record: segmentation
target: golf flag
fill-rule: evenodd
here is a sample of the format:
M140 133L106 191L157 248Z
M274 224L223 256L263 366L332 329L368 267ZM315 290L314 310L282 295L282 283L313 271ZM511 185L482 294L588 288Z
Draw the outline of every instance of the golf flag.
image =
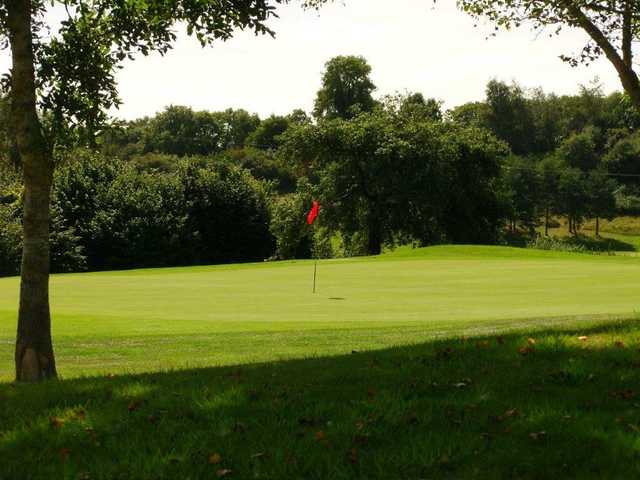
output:
M312 225L318 216L320 207L319 203L317 201L313 201L312 207L307 217L307 224Z

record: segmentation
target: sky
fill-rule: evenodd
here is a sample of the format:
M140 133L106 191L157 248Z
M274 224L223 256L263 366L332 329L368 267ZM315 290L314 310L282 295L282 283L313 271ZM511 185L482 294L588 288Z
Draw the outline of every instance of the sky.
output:
M539 87L561 94L577 92L579 84L588 84L597 76L607 92L620 89L613 67L604 59L588 67L572 68L558 58L561 53L569 54L578 52L586 42L586 35L578 30L567 30L559 36L538 35L528 28L499 33L496 37L486 39L494 27L486 22L474 27L476 21L457 9L453 0L339 0L317 12L302 10L296 2L278 8L279 18L269 21L277 37L255 36L248 32L238 32L233 39L204 48L178 28L179 36L173 50L163 57L155 53L126 63L117 76L122 105L113 115L127 120L156 113L169 105L187 105L196 109L219 110L230 108L243 108L264 117L274 114L285 114L297 108L310 111L320 83L325 62L337 55L362 55L372 66L372 80L377 86L376 96L414 90L444 102L445 108L483 99L485 86L493 78L508 81L515 80L527 88ZM0 60L0 73L11 66L6 53ZM53 11L52 18L61 13Z

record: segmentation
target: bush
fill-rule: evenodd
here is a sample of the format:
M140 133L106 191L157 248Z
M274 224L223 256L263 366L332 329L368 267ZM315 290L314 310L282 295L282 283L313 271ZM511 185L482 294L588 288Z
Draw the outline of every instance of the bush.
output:
M51 210L51 267L54 272L166 266L263 260L271 256L275 250L274 240L269 230L270 218L266 187L241 168L204 162L200 159L181 159L176 161L175 171L142 170L133 162L109 159L84 151L77 151L72 158L63 159L55 174ZM0 275L18 274L22 244L21 216L22 214L20 181L10 182L4 177L0 179Z
M274 239L269 230L270 216L267 191L262 183L254 179L248 171L237 167L220 165L214 167L200 168L187 160L181 167L179 174L186 202L186 216L184 254L189 263L220 263L264 260L273 254L275 247Z
M277 259L311 258L312 254L312 228L307 225L306 220L306 216L310 202L304 194L296 193L275 198L273 202L272 211L272 218L270 226L270 230L276 241L276 255Z
M527 244L527 248L531 248L543 250L584 253L588 251L584 245L566 240L553 237L537 236Z

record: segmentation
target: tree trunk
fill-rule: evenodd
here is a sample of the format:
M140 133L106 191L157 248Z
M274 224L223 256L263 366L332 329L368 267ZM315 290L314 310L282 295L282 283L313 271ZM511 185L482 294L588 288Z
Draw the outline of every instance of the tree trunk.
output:
M49 305L49 208L53 169L50 149L43 134L37 112L33 48L31 30L31 16L32 6L30 0L8 0L7 5L7 21L12 54L11 117L15 130L19 153L22 160L24 184L23 231L23 254L22 258L20 299L15 357L17 381L37 381L57 376L51 337L51 327Z
M544 235L547 236L548 236L549 224L549 208L547 207L545 211L545 220Z
M367 252L370 255L378 255L381 253L382 245L382 231L380 219L375 206L369 212L367 237L368 241Z
M622 38L622 42L623 56L620 55L612 43L598 27L584 13L574 0L563 0L564 5L580 27L585 30L601 50L617 71L620 80L625 91L636 108L640 109L640 79L633 69L632 30L633 27L632 12L629 1L625 2L626 6L623 15L622 30L621 34Z
M595 236L597 237L601 236L599 234L599 217L596 217L596 223Z

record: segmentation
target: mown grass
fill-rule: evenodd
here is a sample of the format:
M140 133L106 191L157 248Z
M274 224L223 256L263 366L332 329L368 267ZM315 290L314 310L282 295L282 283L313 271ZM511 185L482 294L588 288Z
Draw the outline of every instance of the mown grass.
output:
M53 332L60 374L68 378L84 374L128 373L167 369L224 365L342 354L352 350L377 349L422 341L439 336L517 327L526 321L530 324L550 322L553 318L575 316L601 317L633 314L639 305L640 260L634 258L604 257L497 247L458 246L400 250L380 257L319 262L317 295L311 292L312 262L295 262L60 275L52 278ZM18 286L17 278L0 279L0 382L13 378L13 352Z
M236 366L141 374L81 378L39 385L0 384L0 479L314 479L605 478L628 479L640 476L640 321L623 321L538 329L503 335L448 338L401 347L343 355Z

